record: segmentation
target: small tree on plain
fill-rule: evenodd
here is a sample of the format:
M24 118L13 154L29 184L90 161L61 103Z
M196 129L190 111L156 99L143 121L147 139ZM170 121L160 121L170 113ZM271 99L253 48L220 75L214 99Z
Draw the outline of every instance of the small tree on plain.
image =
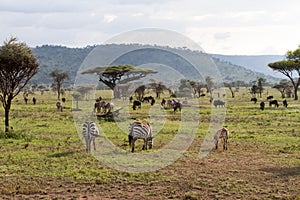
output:
M12 38L4 43L0 50L0 100L2 104L5 111L5 132L9 132L9 115L12 101L28 83L31 78L37 73L39 64L31 49L24 43L18 42L16 38Z
M63 72L61 73L57 70L55 70L51 72L50 75L53 79L54 82L54 86L57 91L58 97L59 100L60 98L60 97L62 90L61 92L63 81L68 78L69 78L69 76L67 72Z

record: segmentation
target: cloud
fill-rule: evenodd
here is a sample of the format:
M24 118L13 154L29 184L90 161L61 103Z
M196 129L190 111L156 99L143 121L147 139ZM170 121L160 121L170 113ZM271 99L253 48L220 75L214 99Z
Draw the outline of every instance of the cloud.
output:
M117 17L116 15L110 14L105 14L103 17L103 21L106 23L110 23L114 21Z
M231 36L230 32L218 32L214 34L214 38L217 40L225 40L231 37Z

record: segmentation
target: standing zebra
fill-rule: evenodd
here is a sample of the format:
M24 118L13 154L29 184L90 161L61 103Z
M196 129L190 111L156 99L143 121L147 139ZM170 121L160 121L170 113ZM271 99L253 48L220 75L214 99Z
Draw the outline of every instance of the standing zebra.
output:
M228 129L223 127L224 128L219 129L215 134L214 139L215 147L217 150L218 146L219 139L222 139L223 143L223 150L227 150L227 144L229 137L229 133Z
M83 125L83 129L82 133L86 143L86 151L89 152L91 151L91 143L93 140L94 150L96 150L95 142L95 138L99 136L99 131L95 123L91 121L89 122L85 122Z
M131 150L132 154L134 151L134 145L136 140L139 139L143 139L144 141L143 150L146 149L147 151L147 147L148 145L150 150L151 149L153 144L152 129L149 123L145 122L133 122L129 127L129 136L128 134L129 143Z

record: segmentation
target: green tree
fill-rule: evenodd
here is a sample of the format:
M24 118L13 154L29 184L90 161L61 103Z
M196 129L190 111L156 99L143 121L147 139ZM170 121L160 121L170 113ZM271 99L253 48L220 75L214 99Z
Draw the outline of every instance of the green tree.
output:
M260 98L262 98L262 94L263 90L264 90L263 85L266 81L267 80L261 77L260 76L257 80L257 90L259 91L256 91L260 94Z
M57 70L55 70L51 72L50 75L53 79L54 83L53 84L54 88L57 90L58 98L59 100L60 98L60 96L62 92L62 85L64 80L68 78L69 78L69 76L67 72L63 72L61 73Z
M111 89L114 91L114 97L116 98L120 98L120 92L117 90L116 85L119 84L123 84L127 83L131 81L137 80L144 77L149 74L157 73L158 72L151 69L143 68L138 68L134 66L130 65L119 65L117 66L112 66L98 67L91 69L86 70L80 73L85 74L91 74L96 73L99 77L99 81L104 83L105 84Z
M272 87L276 89L281 93L282 98L285 98L285 95L288 90L289 92L289 90L291 86L289 81L285 80L282 80L277 84Z
M0 100L2 104L5 111L5 132L9 132L9 115L12 101L28 83L31 78L37 73L39 65L31 49L24 43L18 42L16 38L11 38L10 40L6 41L0 49Z
M298 100L298 98L297 91L300 84L300 46L294 51L288 51L286 54L286 59L284 60L271 63L268 64L268 66L274 70L279 72L288 77L291 82L293 86L294 92L294 99L297 100ZM298 77L294 77L294 76L296 73Z

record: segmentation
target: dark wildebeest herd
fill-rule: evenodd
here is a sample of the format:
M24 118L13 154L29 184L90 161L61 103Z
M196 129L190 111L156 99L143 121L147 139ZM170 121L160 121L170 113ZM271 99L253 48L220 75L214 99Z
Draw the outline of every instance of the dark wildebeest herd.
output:
M278 108L279 106L278 100L273 100L274 97L273 96L269 96L268 95L267 100L269 103L269 107L272 107L274 105L275 108ZM265 108L265 103L263 100L260 104L260 109L263 111ZM288 104L286 99L284 99L283 102L283 106L287 108ZM257 102L257 98L253 97L255 98L251 98L250 101L253 101L255 103Z

